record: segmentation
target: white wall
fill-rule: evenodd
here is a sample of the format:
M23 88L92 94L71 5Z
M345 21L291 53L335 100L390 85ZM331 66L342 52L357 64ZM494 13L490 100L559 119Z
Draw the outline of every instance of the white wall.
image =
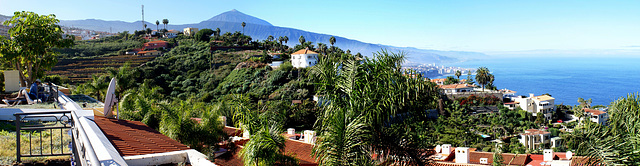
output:
M295 55L291 55L291 58L292 66L298 68L304 68L313 66L317 64L318 54L293 54Z

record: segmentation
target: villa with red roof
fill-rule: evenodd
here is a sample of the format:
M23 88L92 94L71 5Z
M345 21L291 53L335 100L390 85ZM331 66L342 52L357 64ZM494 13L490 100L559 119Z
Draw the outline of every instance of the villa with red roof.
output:
M585 116L589 116L589 118L592 122L597 123L605 126L608 119L608 113L600 110L590 109L586 108L584 109L585 115Z
M291 54L291 62L294 68L304 68L313 66L317 64L318 58L318 53L312 51L307 48L308 49L303 49L295 52Z

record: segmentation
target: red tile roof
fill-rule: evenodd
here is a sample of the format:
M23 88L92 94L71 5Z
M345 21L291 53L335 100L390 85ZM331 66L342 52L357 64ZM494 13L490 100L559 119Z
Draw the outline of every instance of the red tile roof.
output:
M312 51L308 49L304 49L297 51L293 53L292 54L292 55L301 54L319 54L316 52Z
M238 147L235 151L231 152L227 152L227 153L220 156L216 158L214 163L221 166L240 166L244 165L244 164L241 157L240 158L239 153L242 148L240 147Z
M526 162L527 164L528 159L528 155L526 154L517 154L519 155L508 153L504 153L502 154L503 158L503 164L506 165L525 165ZM493 163L493 152L477 152L471 151L469 154L469 163L474 164L480 164L480 158L487 158L488 163Z
M598 115L606 113L606 112L598 110L585 108L584 111L585 112L590 113L594 115Z
M540 130L536 129L529 129L524 131L526 132L521 135L533 135L546 134L550 134L550 132Z
M291 155L299 160L299 165L304 166L316 166L319 165L315 162L315 158L311 154L313 145L291 140L286 140L285 145L285 154ZM229 166L244 165L241 158L238 153L242 149L240 146L235 152L231 152L224 155L220 157L216 158L215 163L222 166Z
M313 166L318 165L315 161L315 159L312 155L312 153L313 145L311 144L303 143L298 141L288 140L285 143L285 154L292 155L296 158L299 159L299 165L309 166Z
M185 150L189 149L187 146L180 143L147 126L141 122L124 120L110 119L100 116L95 116L95 122L116 149L121 156L128 156L150 154Z
M242 132L239 128L235 128L227 126L226 125L223 129L223 130L227 135L231 137L232 136L237 136L241 137L242 136Z
M442 89L454 89L469 88L473 88L474 86L466 84L451 84L449 85L440 85L438 86Z

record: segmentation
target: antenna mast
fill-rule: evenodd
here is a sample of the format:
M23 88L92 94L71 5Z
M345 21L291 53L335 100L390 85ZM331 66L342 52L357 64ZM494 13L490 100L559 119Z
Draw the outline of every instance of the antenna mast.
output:
M145 25L144 18L144 5L142 5L142 22L143 32L144 30L144 23Z

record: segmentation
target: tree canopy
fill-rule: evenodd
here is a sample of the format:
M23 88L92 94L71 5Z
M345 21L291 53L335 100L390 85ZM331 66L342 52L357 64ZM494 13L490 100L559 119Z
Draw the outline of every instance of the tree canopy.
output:
M56 24L60 21L53 14L47 15L39 15L33 12L21 11L23 12L15 12L13 17L2 24L7 25L12 25L13 27L9 29L9 35L12 39L3 39L0 43L0 52L2 63L8 63L19 71L20 81L23 86L26 86L25 81L30 84L37 78L44 76L44 70L50 70L57 62L57 52L52 48L61 48L73 46L73 37L64 37L61 27Z

